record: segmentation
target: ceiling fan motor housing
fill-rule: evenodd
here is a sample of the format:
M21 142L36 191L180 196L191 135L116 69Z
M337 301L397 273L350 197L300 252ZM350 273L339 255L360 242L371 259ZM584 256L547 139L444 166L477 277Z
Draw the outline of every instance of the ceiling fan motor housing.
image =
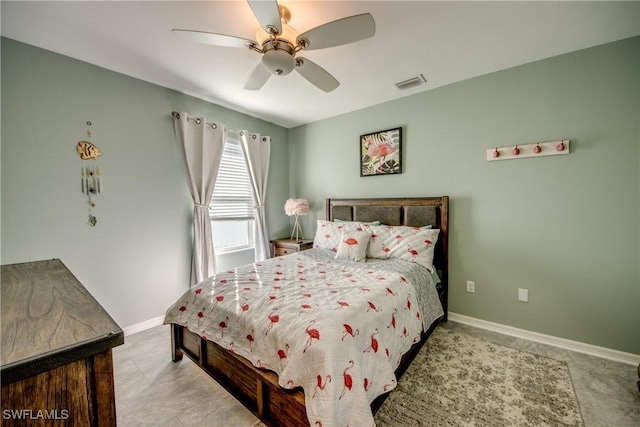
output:
M265 43L265 52L262 57L262 63L269 72L275 75L287 75L294 69L296 64L293 53L293 50L289 44L278 40L273 47L271 42Z

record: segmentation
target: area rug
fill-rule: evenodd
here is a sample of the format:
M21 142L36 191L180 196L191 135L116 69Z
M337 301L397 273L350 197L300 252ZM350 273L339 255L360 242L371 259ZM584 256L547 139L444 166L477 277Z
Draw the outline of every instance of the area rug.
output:
M566 426L580 426L584 425L567 365L563 362L496 344L456 331L438 327L421 350L399 382L397 387L386 400L375 416L377 426Z

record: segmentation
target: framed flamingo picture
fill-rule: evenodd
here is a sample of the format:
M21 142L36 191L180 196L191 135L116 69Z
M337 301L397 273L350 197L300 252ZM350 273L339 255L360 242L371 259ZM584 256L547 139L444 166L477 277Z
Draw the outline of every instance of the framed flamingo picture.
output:
M402 127L385 130L363 135L360 136L360 177L393 174L398 174L402 173Z

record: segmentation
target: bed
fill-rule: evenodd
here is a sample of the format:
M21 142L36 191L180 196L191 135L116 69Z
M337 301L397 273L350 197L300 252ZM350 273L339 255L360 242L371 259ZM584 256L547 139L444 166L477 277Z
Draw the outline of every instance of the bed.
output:
M318 220L313 249L222 272L187 291L167 312L165 323L171 324L172 360L177 363L185 354L269 426L312 425L372 425L374 414L411 362L439 321L446 321L448 267L448 196L435 197L376 199L326 199L326 221ZM417 251L399 244L418 240L426 244Z

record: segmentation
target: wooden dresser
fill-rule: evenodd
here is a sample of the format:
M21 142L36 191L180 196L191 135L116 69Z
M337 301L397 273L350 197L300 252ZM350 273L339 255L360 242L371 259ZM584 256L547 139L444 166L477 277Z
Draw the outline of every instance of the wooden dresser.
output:
M123 331L59 259L48 260L1 266L1 337L0 368L2 409L0 420L1 426L44 426L54 425L77 426L116 426L112 355L112 348L124 343Z
M270 241L272 250L272 256L275 257L284 255L305 250L312 248L313 244L313 239L297 239L284 238L280 239L275 239Z

